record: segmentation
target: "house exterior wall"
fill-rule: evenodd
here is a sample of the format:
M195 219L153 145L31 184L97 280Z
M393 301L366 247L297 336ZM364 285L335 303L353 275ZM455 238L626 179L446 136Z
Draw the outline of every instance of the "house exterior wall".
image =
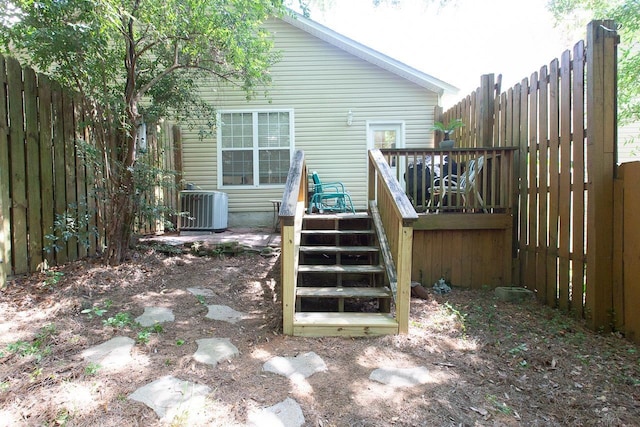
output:
M433 145L433 136L429 129L433 121L434 108L439 100L437 94L352 55L281 20L274 19L267 22L266 27L274 34L275 48L282 53L281 61L271 69L273 83L266 98L260 96L248 102L243 91L224 84L202 84L203 96L221 111L236 110L293 110L295 121L294 146L291 153L298 149L304 149L309 170L317 170L324 181L342 181L350 193L358 210L366 210L367 162L367 121L400 121L404 123L406 147L425 148ZM219 185L217 175L217 145L215 135L201 138L196 131L183 127L183 157L185 182L191 182L203 190L219 190L229 194L229 225L265 225L271 222L272 206L269 200L281 198L284 186L231 188ZM350 110L353 115L352 126L347 126L347 115Z

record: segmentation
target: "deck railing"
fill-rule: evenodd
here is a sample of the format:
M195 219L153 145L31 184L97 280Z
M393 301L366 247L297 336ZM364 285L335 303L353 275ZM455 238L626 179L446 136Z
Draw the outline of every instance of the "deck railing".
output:
M369 151L369 172L368 195L370 209L375 221L379 217L383 234L378 234L384 255L386 250L390 259L385 259L387 270L396 270L389 277L394 295L399 333L408 333L413 240L413 224L418 218L417 214L394 176L391 168L384 158L379 149Z
M307 170L303 151L299 150L294 154L289 171L279 213L281 228L281 244L282 248L281 261L282 302L283 316L283 333L292 336L295 311L295 303L298 272L300 243L303 217L307 203L308 193L308 183Z
M517 147L498 147L496 148L424 149L420 150L410 149L386 149L380 150L395 177L417 212L432 213L465 212L510 213L513 207L515 191L514 174L515 157L517 153Z

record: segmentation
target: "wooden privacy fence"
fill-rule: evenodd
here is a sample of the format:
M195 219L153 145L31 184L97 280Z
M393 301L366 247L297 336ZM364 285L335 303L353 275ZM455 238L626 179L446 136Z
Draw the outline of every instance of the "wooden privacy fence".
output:
M552 306L567 310L580 317L585 317L593 329L619 327L623 304L613 302L621 291L614 286L614 215L614 175L616 160L616 53L618 38L613 21L593 21L588 26L586 43L582 41L553 61L505 92L500 93L500 81L496 83L492 75L483 76L480 88L441 115L444 122L461 117L467 126L456 131L455 139L464 147L519 147L515 162L517 184L514 188L513 227L513 283L535 290L539 299Z
M104 243L104 227L100 214L104 202L97 185L101 171L83 153L80 140L92 145L92 131L83 124L89 122L89 114L80 98L31 68L22 68L17 60L0 56L0 287L4 286L6 275L35 272L44 261L50 264L67 262L98 253ZM174 140L179 141L179 132L167 123L159 127L149 126L148 155L153 157L152 164L172 167ZM88 237L85 244L74 237L65 241L62 229L55 224L62 222ZM170 189L160 192L157 188L145 197L149 200L175 200L176 194ZM151 224L139 223L138 228L145 232L155 232L164 224L155 222ZM53 242L46 235L56 235L59 249L47 251Z

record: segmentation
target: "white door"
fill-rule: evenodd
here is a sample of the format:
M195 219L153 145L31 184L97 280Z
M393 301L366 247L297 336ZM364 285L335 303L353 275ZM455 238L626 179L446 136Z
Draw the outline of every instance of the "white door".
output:
M367 143L368 149L379 148L377 149L388 148L405 148L404 135L404 122L376 122L372 121L367 123ZM391 158L391 168L398 179L403 189L404 187L404 161L400 162L397 158Z

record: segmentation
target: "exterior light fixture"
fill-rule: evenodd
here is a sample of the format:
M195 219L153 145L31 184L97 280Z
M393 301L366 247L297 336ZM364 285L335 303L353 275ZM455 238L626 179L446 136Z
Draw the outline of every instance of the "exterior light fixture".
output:
M349 110L347 116L347 125L350 126L352 125L353 121L353 114L352 110Z

